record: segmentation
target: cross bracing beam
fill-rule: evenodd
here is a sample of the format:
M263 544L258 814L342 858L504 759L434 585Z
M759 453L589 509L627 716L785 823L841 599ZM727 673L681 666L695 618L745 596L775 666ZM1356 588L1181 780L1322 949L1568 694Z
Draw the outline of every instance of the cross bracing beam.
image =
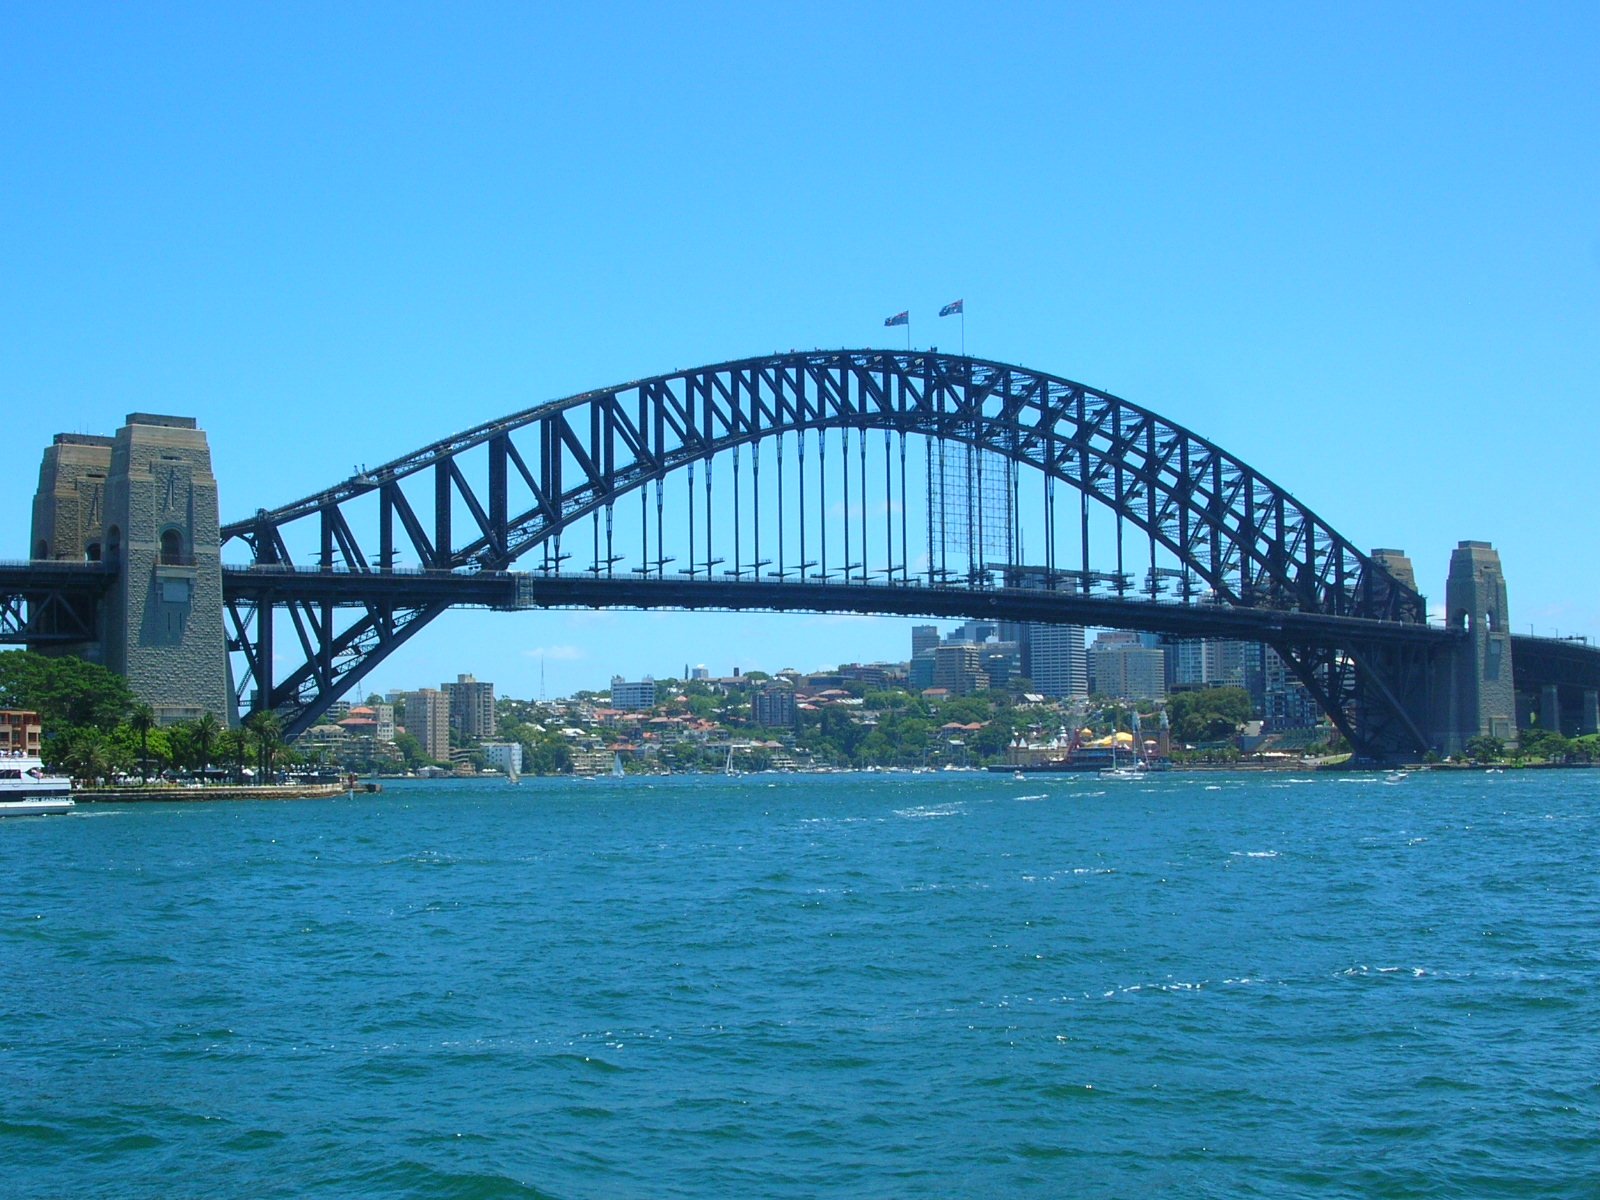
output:
M41 561L0 564L0 644L21 644L40 647L80 645L98 640L97 619L99 604L115 580L115 571L105 563Z
M993 487L1011 490L1004 537L987 530L991 514L968 520L968 543L1006 546L1007 565L1021 565L1023 530L1016 498L1031 479L1064 483L1082 498L1081 579L1092 577L1090 508L1112 515L1119 591L1133 586L1123 544L1126 529L1148 539L1150 594L1170 575L1225 607L1423 625L1424 601L1285 491L1214 444L1142 407L1069 380L1007 364L934 353L864 350L773 355L673 373L573 396L475 427L302 500L223 528L224 539L244 542L258 564L306 562L356 575L391 571L402 559L435 570L499 571L533 554L542 574L560 576L572 552L568 538L589 522L593 582L615 583L617 504L637 495L635 562L619 573L663 580L668 568L704 585L724 573L819 579L912 578L913 564L930 585L960 582L935 541L960 517L937 492L929 452L927 542L914 545L903 502L896 545L893 440L899 438L900 496L906 496L906 438L938 445L943 472L965 461L968 511ZM260 704L295 705L334 679L331 660L386 652L429 614L377 608L362 618L363 636L325 635L312 612L286 605L295 636L312 645L307 664L285 681L243 681ZM883 431L883 528L873 533L866 431ZM744 552L747 531L778 551L753 568ZM969 548L966 580L983 587L988 557ZM761 478L783 480L786 446L793 469L761 512ZM431 527L416 512L431 473L434 508ZM1329 678L1345 668L1325 658L1309 668ZM1051 508L1049 562L1062 528ZM377 510L364 524L351 513L365 502Z

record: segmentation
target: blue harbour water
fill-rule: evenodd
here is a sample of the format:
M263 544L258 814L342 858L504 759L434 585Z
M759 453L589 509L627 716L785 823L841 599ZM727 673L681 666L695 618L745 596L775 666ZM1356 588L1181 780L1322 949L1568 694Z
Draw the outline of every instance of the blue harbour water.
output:
M1135 1195L1366 1197L1594 1196L1600 1193L1600 773L1421 774L1391 786L1377 776L1177 775L1134 783L956 774L412 783L341 801L124 806L0 823L0 1194L9 1197L848 1197Z

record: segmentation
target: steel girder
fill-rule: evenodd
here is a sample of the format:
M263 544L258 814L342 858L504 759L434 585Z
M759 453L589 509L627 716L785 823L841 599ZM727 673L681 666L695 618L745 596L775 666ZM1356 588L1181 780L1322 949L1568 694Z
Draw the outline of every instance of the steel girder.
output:
M99 637L97 616L100 601L115 579L114 569L102 563L40 561L0 565L0 643L42 647L79 645L96 641Z
M223 539L245 542L256 565L287 565L291 561L285 529L306 521L314 530L319 568L383 573L404 554L437 571L498 571L644 484L768 436L808 430L884 429L976 446L1071 485L1175 555L1223 601L1236 607L1423 624L1424 601L1282 488L1206 439L1140 406L1072 381L1021 367L933 352L861 350L772 355L680 371L553 401L455 435L299 501L223 527ZM230 609L231 647L244 652L257 706L286 710L288 728L301 728L335 698L341 680L380 661L446 606L443 602L395 608L377 602L346 631L333 633L330 604L304 602L287 590L281 595L306 658L285 680L270 679L258 612ZM1347 683L1331 658L1279 645L1298 675L1322 679L1324 704L1373 715L1386 705L1381 692L1359 682L1377 668L1352 657L1355 683ZM359 536L345 508L376 494L378 529ZM400 483L430 474L433 512L420 511ZM464 470L467 453L483 449L486 465Z

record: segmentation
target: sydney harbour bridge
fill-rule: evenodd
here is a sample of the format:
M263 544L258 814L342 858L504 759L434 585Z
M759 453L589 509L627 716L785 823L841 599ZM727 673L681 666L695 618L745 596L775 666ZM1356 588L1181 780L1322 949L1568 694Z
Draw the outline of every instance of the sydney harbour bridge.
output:
M416 633L458 605L509 611L567 607L854 612L1108 627L1259 642L1271 647L1363 757L1380 760L1459 751L1473 735L1515 736L1518 693L1542 723L1588 733L1600 718L1600 651L1578 642L1512 636L1498 557L1484 542L1463 542L1452 559L1444 626L1431 625L1408 560L1397 550L1362 551L1288 491L1202 436L1129 401L1042 371L934 351L797 351L684 370L582 393L469 428L294 502L221 523L204 435L190 419L133 413L115 437L60 435L44 455L29 561L0 567L0 640L93 657L126 674L135 691L174 718L202 708L232 716L273 709L291 738Z

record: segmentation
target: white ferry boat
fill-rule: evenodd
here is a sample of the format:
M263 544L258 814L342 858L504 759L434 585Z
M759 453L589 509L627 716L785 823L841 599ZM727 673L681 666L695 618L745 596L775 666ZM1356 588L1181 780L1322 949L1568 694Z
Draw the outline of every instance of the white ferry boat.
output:
M75 802L71 796L72 782L69 777L48 774L38 755L13 754L0 757L0 816L63 814L75 809Z

